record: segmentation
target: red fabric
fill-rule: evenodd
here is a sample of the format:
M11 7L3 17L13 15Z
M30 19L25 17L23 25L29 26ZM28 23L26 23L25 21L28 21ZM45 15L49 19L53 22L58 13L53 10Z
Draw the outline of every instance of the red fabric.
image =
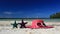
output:
M34 20L32 21L32 25L31 26L27 26L27 28L54 28L51 26L45 26L43 25L44 21L39 19ZM38 23L41 23L40 27L36 24Z
M40 27L36 24L38 23L43 23L43 20L36 19L38 20L33 20L32 23L32 28L38 28ZM43 26L42 24L41 26Z

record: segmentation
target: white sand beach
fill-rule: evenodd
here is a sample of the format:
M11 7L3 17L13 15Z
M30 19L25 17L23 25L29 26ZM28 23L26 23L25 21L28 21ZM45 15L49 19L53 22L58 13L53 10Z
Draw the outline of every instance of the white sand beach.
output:
M13 30L11 23L14 23L14 21L0 21L0 34L60 34L60 22L54 23L56 22L52 23L54 22L45 22L46 25L50 25L55 27L54 28L44 29L45 28L40 29L42 28L38 29L34 29L24 28L23 29L19 28L14 28ZM26 24L29 25L31 25L31 23ZM16 21L19 22L21 21ZM30 20L29 22L31 22Z

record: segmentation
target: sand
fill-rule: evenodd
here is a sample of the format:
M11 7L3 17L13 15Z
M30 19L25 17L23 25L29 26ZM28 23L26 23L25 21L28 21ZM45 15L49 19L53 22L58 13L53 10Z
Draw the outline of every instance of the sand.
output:
M44 29L30 29L26 28L20 29L22 28L13 28L15 29L9 28L11 27L5 28L6 27L2 28L0 26L1 30L0 28L0 34L60 34L60 26L57 28L58 27L47 29L42 28Z
M60 34L60 22L55 23L55 22L53 23L53 22L45 22L46 25L51 25L51 26L54 26L54 28L44 29L44 28L41 29L41 28L40 29L29 29L29 28L23 28L21 29L21 28L14 28L13 30L12 25L9 25L15 21L0 21L0 24L2 24L2 25L0 25L0 34ZM28 23L27 25L31 25L31 23ZM4 25L3 23L5 23ZM3 25L3 26L2 26ZM7 26L8 25L8 26Z

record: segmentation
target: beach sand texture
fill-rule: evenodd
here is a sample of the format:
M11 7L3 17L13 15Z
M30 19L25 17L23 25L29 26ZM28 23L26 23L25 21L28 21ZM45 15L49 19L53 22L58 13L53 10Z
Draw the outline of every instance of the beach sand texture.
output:
M19 28L14 28L13 30L11 23L14 23L14 21L0 21L0 34L60 34L60 22L54 23L56 22L52 23L54 22L45 22L46 25L50 25L55 27L54 28L44 29L45 28L40 29L42 28L38 29L34 29L24 28L23 29ZM30 24L29 22L27 25L31 25L31 20L30 22L29 20ZM22 21L17 21L17 23L21 22ZM25 22L26 22L26 21L25 20Z

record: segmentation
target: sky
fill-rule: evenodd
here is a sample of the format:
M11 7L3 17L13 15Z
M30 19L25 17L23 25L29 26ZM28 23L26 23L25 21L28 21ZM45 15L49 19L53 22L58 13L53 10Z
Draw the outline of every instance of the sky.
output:
M40 18L49 18L49 16L55 13L60 12L60 0L0 0L0 18L23 18L30 17L28 18L32 17L35 18L39 17Z

